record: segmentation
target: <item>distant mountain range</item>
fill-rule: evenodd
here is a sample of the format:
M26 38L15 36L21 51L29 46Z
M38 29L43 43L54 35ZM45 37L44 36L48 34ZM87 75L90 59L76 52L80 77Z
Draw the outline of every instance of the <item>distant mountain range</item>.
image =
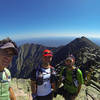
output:
M12 63L9 68L11 72L12 76L12 77L23 78L29 78L30 76L30 74L34 68L39 66L40 63L41 65L41 59L42 51L47 48L53 51L53 59L51 63L51 65L55 67L58 73L58 71L63 67L60 67L64 64L64 60L69 54L73 54L75 57L76 62L75 65L79 67L81 70L82 71L85 82L85 85L82 86L82 90L81 90L79 95L76 100L80 100L80 97L83 100L87 100L85 99L92 100L100 100L100 47L92 41L85 37L80 37L82 38L77 38L73 40L65 45L57 47L49 47L42 45L38 44L28 43L21 45L20 44L18 57L14 57Z
M51 37L49 38L36 38L24 39L14 41L16 42L18 46L28 43L40 44L41 45L52 47L56 47L67 44L75 38L73 37ZM51 41L52 41L52 42L51 43Z
M54 66L55 66L64 60L69 54L73 54L75 56L76 60L76 65L81 67L82 70L86 70L87 68L88 66L88 68L95 64L95 66L99 66L98 65L100 61L100 47L94 43L90 40L85 37L80 37L82 38L77 38L72 41L66 45L57 47L47 47L42 45L36 44L31 43L31 44L29 43L22 45L19 47L19 52L18 57L14 57L12 63L9 67L13 77L29 78L29 76L34 67L40 66L38 65L41 63L41 59L42 51L47 48L53 51L54 54L53 59L51 64Z
M32 44L30 43L38 44L51 47L56 47L68 44L69 43L75 39L75 37L53 37L49 38L36 38L24 39L14 41L16 42L18 46L20 46L27 43ZM98 38L88 38L95 43L100 46L100 39ZM51 41L52 41L52 42L51 43Z

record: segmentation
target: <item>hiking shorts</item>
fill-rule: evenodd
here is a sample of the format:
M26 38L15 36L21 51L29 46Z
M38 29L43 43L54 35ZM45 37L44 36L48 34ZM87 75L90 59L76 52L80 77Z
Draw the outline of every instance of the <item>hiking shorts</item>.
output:
M51 93L45 96L39 96L35 97L38 99L35 100L53 100L53 94Z
M66 89L65 91L64 87L62 87L58 89L57 94L62 95L65 99L66 100L74 100L77 95L75 94L69 93Z

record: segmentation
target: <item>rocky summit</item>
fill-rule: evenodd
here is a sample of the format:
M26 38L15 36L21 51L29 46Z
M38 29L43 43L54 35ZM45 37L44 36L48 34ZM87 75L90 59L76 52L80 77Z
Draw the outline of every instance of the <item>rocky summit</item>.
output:
M60 69L60 65L62 65L64 60L69 54L73 54L75 57L76 62L75 65L80 68L83 74L84 79L85 83L84 85L83 85L78 97L77 96L76 100L100 100L100 47L95 44L91 41L85 37L80 37L82 38L78 38L74 40L68 44L59 49L55 54L53 60L52 65L54 65L57 69L58 73L59 72L61 68Z
M35 44L25 44L19 47L19 53L18 57L13 58L13 61L9 68L11 72L13 77L22 78L29 78L31 71L41 63L41 55L43 50L47 48L52 50L54 54L53 59L51 64L59 71L59 69L61 69L60 65L62 65L64 60L69 54L73 54L75 57L76 62L75 65L80 68L83 74L84 80L85 80L85 84L83 85L81 90L76 100L100 100L100 47L88 39L89 38L84 37L80 37L82 38L77 38L64 46L58 47L46 47L41 45Z

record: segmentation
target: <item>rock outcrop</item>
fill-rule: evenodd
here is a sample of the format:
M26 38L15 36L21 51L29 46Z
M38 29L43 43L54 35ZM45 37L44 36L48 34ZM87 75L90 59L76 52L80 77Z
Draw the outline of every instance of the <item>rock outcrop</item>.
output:
M76 99L77 100L100 100L100 47L98 46L94 43L85 37L80 37L82 38L76 38L76 39L72 41L68 44L67 45L55 48L53 47L51 48L40 45L34 44L25 44L20 47L19 48L19 53L18 57L14 57L12 64L11 63L10 67L9 67L13 77L22 78L29 78L29 76L34 67L36 67L41 63L41 59L42 51L47 48L52 50L54 52L54 56L51 64L54 66L56 66L57 69L60 69L60 64L63 64L64 59L70 54L73 54L75 57L76 63L75 63L81 70L83 74L85 82L85 85L83 85L81 91L79 95Z

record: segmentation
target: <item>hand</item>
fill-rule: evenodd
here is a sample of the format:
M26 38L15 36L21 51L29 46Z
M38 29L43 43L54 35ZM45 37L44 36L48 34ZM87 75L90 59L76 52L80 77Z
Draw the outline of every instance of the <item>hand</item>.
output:
M32 92L32 96L33 100L36 100L37 98L36 99L37 95L38 94L33 94Z

